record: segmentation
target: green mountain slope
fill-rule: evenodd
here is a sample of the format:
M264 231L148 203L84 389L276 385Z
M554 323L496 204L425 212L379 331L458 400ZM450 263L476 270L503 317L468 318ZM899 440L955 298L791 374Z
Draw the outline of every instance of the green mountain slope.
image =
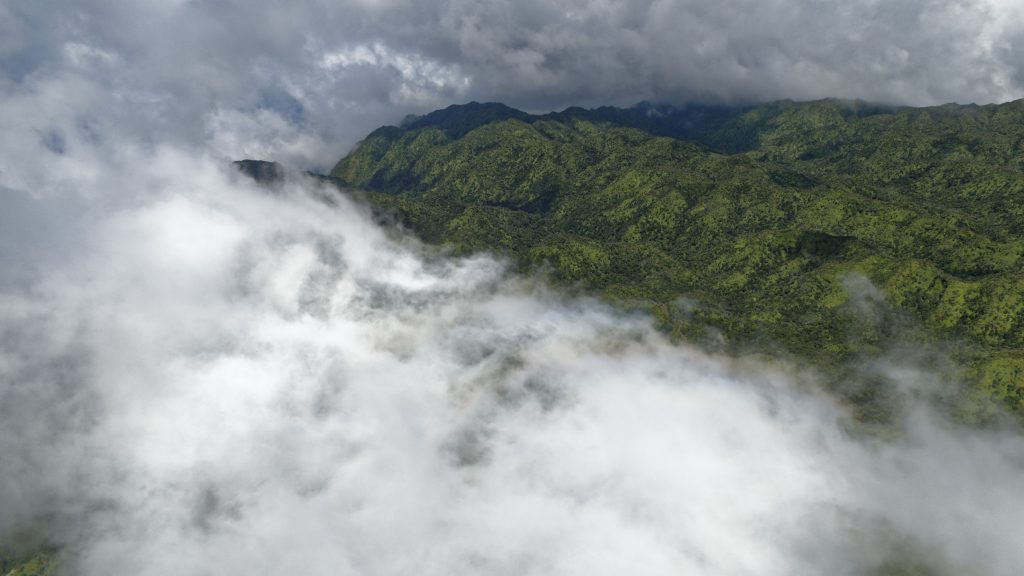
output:
M496 103L456 106L373 132L330 172L337 183L366 190L374 205L392 212L428 241L451 244L458 251L491 250L507 254L524 269L550 266L556 279L594 291L615 302L649 308L671 334L734 348L755 345L810 358L844 381L850 361L878 354L892 341L908 339L957 343L947 348L974 387L959 399L965 417L986 419L999 403L1024 414L1024 101L1001 105L888 108L828 99L809 103L782 102L747 108L639 106L631 109L572 110L535 117Z
M10 558L6 558L0 552L0 575L5 576L50 576L55 573L56 565L55 554L51 551L40 551L29 557L16 559Z

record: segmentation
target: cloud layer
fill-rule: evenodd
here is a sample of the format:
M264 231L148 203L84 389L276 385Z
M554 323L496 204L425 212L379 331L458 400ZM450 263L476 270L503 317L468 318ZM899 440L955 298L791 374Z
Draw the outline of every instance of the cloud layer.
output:
M15 0L0 7L0 87L9 97L45 93L56 121L71 100L98 100L92 115L66 119L95 138L132 131L149 141L203 143L226 155L272 157L326 168L362 135L378 125L454 102L493 99L536 111L574 105L631 104L641 100L731 102L842 97L918 105L948 102L999 102L1021 97L1024 17L1017 3L1007 0L914 0L899 2L815 0L639 0L619 2L477 0L293 2L215 0L126 2L95 0L69 2ZM57 126L48 140L56 148L74 143L71 126Z
M126 179L159 182L145 198L93 207L91 215L62 217L86 231L67 258L50 257L51 266L0 297L3 352L0 356L1 539L36 530L63 546L67 565L80 574L240 574L265 571L316 574L677 574L866 574L888 565L923 564L949 573L1016 574L1024 562L1017 540L1024 508L1018 493L1024 458L1019 436L956 429L922 408L909 410L903 435L883 442L848 432L842 411L814 392L813 377L778 366L718 358L664 342L644 317L624 315L589 300L567 300L505 272L502 263L485 256L453 260L376 226L362 209L341 198L336 208L323 205L296 183L275 194L238 179L210 160L166 151ZM905 367L888 375L908 388L927 384L928 373Z

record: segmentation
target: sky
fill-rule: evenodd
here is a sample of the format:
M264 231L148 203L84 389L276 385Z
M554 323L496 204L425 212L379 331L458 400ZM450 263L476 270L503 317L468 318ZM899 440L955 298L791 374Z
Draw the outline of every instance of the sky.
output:
M231 158L256 155L325 170L363 135L379 125L397 122L405 115L469 101L499 101L531 111L549 111L575 105L630 105L640 101L747 103L779 99L858 98L891 104L991 103L1019 99L1024 93L1024 6L1013 0L634 0L630 1L536 0L187 0L7 0L0 8L0 88L7 98L26 98L54 124L43 140L73 146L77 137L131 136L147 143L172 141L202 146Z
M897 567L940 574L1019 575L1022 571L1024 443L1017 429L965 429L929 406L947 378L906 350L891 350L867 367L901 401L892 435L866 435L826 393L811 367L753 357L729 358L667 342L646 317L559 292L539 278L518 276L493 254L452 257L370 217L366 207L297 177L272 190L244 179L227 161L245 157L281 160L295 169L327 169L373 127L453 103L497 100L532 111L641 101L731 103L838 96L913 105L1010 101L1021 92L1021 11L1011 2L838 2L811 0L632 2L193 1L6 0L0 14L0 549L55 545L66 573L81 575L281 574L534 574L867 575ZM847 284L874 291L863 277Z

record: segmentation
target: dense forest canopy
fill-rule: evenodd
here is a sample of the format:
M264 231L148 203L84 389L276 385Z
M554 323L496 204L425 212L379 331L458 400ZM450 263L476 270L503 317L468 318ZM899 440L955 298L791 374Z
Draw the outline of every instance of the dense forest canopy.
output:
M330 175L339 184L368 191L368 198L429 241L448 244L459 252L487 250L505 253L523 269L551 268L557 280L592 291L623 305L649 309L671 334L734 350L756 345L815 360L839 381L871 379L849 373L852 361L877 354L896 341L927 342L962 368L953 378L970 383L953 402L962 417L981 422L1003 407L1024 413L1024 135L1024 101L985 106L891 107L833 99L802 103L786 101L748 107L639 105L632 108L568 109L559 113L533 116L498 103L455 106L374 131L334 167ZM869 384L845 389L870 418L880 417Z

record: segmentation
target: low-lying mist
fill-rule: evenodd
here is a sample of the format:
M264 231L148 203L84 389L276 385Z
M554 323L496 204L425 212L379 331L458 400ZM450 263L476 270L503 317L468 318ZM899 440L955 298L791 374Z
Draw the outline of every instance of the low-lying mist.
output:
M1016 433L963 429L910 400L896 435L884 438L851 432L843 409L820 392L813 371L783 364L721 357L667 342L643 315L623 313L593 300L564 297L535 279L516 277L493 257L451 258L395 230L379 228L364 208L339 195L333 207L317 199L309 182L294 181L273 192L261 188L213 160L165 150L129 172L91 178L93 194L12 198L5 222L0 323L0 541L57 547L65 573L82 575L283 574L685 574L718 575L968 574L1017 575L1023 570L1024 444ZM924 369L896 365L890 378L916 390L937 378ZM135 194L111 195L100 187L120 181L145 187Z

